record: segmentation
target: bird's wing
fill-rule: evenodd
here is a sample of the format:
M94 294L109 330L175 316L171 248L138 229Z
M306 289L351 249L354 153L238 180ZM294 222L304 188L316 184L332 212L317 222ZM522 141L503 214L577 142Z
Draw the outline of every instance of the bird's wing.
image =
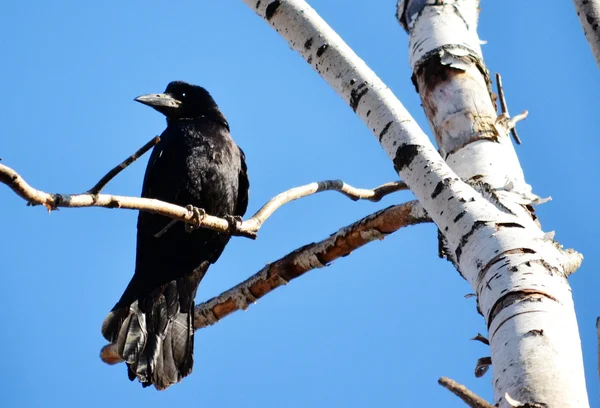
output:
M156 162L160 157L165 146L166 142L162 137L159 142L153 149L149 158L144 176L142 188L142 197L151 197L151 192L150 190L152 174L153 173L152 169L156 167Z
M238 184L238 194L236 206L235 211L235 215L239 216L243 216L247 209L249 197L249 181L247 171L247 166L245 160L245 155L242 149L238 147L239 148L241 164L239 175Z

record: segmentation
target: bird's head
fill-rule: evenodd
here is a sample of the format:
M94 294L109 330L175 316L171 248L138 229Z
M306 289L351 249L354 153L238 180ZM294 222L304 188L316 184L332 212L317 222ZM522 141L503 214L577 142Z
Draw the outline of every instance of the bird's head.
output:
M203 117L208 118L221 123L228 128L228 123L212 97L207 90L199 86L194 85L181 81L174 81L169 83L164 93L142 95L134 99L136 101L151 107L166 116L167 121L188 120L198 119Z

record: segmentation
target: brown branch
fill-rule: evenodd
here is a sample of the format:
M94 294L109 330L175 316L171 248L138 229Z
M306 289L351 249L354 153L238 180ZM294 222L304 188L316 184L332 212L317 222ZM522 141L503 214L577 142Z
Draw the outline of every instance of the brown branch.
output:
M157 144L158 144L160 140L160 136L156 136L130 156L128 158L112 169L103 177L98 182L94 187L87 191L87 193L92 194L99 194L104 187L115 177L123 170L138 159L140 157Z
M490 344L488 339L484 336L479 333L474 337L469 340L479 341L484 344L489 346Z
M367 216L356 222L339 230L329 237L319 242L306 245L290 253L265 267L243 282L215 297L196 306L194 324L196 329L204 328L217 322L235 311L244 310L268 293L311 270L329 265L333 261L348 254L374 240L379 240L403 227L431 221L417 201L402 204L389 207ZM113 364L120 361L113 345L109 344L102 349L101 356L103 361Z
M255 238L257 232L267 218L283 205L291 201L323 191L337 191L354 200L364 199L376 202L384 196L393 192L407 189L406 183L401 182L388 183L371 190L354 188L339 180L330 180L313 183L291 189L276 196L270 200L251 218L241 223L232 225L230 220L209 215L198 216L199 210L192 207L184 207L153 199L103 194L92 194L88 192L80 194L52 194L33 188L15 171L10 167L0 164L0 183L4 183L18 195L32 205L43 205L50 211L60 207L97 207L130 209L151 212L190 224L196 227L201 227L245 237Z
M468 389L463 385L447 377L441 377L438 381L439 384L457 396L471 408L494 408L494 406Z
M491 357L487 356L489 357L483 357L478 359L476 365L476 367L474 371L475 377L480 378L485 375L492 363Z
M506 101L503 88L501 75L497 73L496 78L499 100L500 98L501 110L502 114L508 119L510 118ZM508 128L512 136L516 143L520 145L522 143L520 138L516 130L516 123L521 120L527 117L528 112L524 110L524 112L516 116L513 121L509 121Z

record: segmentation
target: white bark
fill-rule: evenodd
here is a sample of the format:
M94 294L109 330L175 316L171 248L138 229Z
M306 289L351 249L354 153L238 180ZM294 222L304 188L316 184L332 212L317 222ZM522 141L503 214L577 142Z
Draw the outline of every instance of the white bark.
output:
M549 406L572 407L587 406L580 345L570 292L564 274L565 253L542 231L523 205L537 200L525 183L518 162L503 140L499 144L503 159L517 165L517 169L507 173L503 167L503 177L492 177L500 171L496 166L481 169L463 165L465 160L449 159L462 174L486 175L489 170L494 187L502 183L502 189L494 191L486 184L480 184L477 191L457 177L436 151L410 115L387 87L318 15L303 0L265 1L245 0L246 4L267 21L328 83L352 108L378 139L401 176L446 237L445 251L478 294L480 308L490 327L494 365L496 398L502 406L508 406L504 395L526 402L543 402ZM477 36L471 31L456 50L447 54L451 62L470 68L469 62L457 57L459 52L468 56L478 53L476 44L470 41ZM490 157L489 146L484 146L469 159L481 164L483 159ZM476 11L461 17L472 20L476 17ZM479 144L491 144L483 139ZM433 52L436 46L427 45ZM446 148L445 154L454 153Z
M574 0L575 7L581 24L598 66L600 69L600 0Z
M464 180L468 181L505 215L513 215L509 225L495 214L490 218L477 218L470 234L459 236L452 230L444 233L448 246L446 254L473 288L478 297L478 305L488 324L493 366L493 382L496 403L503 407L512 406L510 400L525 403L543 403L550 407L588 407L579 335L570 288L565 278L578 267L582 257L573 251L562 251L550 234L544 234L529 208L540 201L525 181L518 159L508 136L508 119L498 118L491 96L491 82L484 64L476 31L478 0L434 1L409 1L398 2L398 19L408 31L410 62L427 117L435 134L440 151L452 169ZM492 233L475 227L482 221L495 224L497 231ZM453 244L458 240L462 242L457 248Z

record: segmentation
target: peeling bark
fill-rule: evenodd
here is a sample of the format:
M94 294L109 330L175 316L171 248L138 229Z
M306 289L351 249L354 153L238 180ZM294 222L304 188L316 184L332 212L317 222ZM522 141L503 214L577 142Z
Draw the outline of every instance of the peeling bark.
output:
M409 52L414 81L442 156L460 178L469 182L483 200L496 209L482 217L467 209L460 211L452 220L455 226L440 227L444 254L472 286L478 298L478 308L486 319L492 355L495 402L501 407L511 407L510 398L532 407L542 403L549 407L588 407L580 342L571 293L566 277L580 266L582 256L572 250L564 250L553 238L553 234L543 233L532 206L543 202L527 184L515 151L508 135L511 128L508 113L498 116L489 73L484 63L477 31L478 0L434 1L407 0L398 2L399 21L409 33ZM446 197L450 205L457 198L449 190L458 181L444 178L436 187L433 194Z

